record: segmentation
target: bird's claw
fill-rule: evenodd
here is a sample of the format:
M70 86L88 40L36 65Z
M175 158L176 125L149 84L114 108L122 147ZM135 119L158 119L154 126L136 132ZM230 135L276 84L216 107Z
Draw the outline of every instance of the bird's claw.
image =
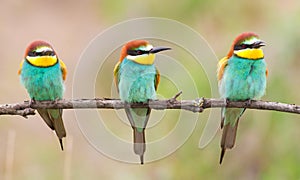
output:
M194 106L202 107L204 103L204 97L200 97L202 98L198 98L194 100Z
M230 100L227 98L224 99L225 107L227 107L228 103L229 105Z
M193 111L198 112L202 112L203 110L204 101L204 97L200 97L202 98L198 98L194 100L194 105L196 109Z
M60 99L58 98L57 98L51 103L54 104L56 105Z
M36 104L36 100L33 98L29 100L29 107L31 107Z
M252 99L248 99L246 102L246 106L250 106L252 102Z

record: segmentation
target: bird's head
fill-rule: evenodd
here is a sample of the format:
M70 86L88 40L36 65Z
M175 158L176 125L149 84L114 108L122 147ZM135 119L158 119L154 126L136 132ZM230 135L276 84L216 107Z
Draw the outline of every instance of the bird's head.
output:
M152 65L154 62L155 57L155 53L166 50L170 50L172 48L164 47L154 47L146 41L144 40L135 40L129 42L124 45L121 52L120 61L123 61L125 58L139 64L146 65Z
M39 67L47 67L55 65L58 61L58 59L56 53L50 44L44 41L38 40L39 41L35 41L29 44L25 52L25 60L31 64L31 65Z
M239 57L242 58L255 60L264 58L263 50L260 48L266 44L261 40L259 38L255 33L249 32L245 32L236 37L227 56L229 58L234 55Z

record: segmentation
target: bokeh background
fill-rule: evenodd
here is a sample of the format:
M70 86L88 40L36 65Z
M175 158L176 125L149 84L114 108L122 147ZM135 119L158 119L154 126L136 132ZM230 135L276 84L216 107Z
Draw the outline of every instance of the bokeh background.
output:
M26 91L20 84L17 72L26 47L32 40L43 39L50 42L67 65L69 71L66 86L65 99L72 99L72 86L74 70L82 52L94 37L110 26L128 19L151 16L169 18L188 25L202 35L207 41L215 52L219 59L226 55L233 39L236 35L244 31L255 31L267 44L264 50L269 69L267 93L262 99L267 100L299 104L300 100L299 89L300 79L299 64L300 48L300 2L295 0L254 1L214 1L188 0L175 2L170 0L160 1L112 1L90 0L41 1L33 0L24 1L16 0L0 0L0 54L1 58L0 75L0 104L21 102L28 99ZM49 129L39 116L32 116L27 119L15 116L1 116L0 135L0 179L155 179L300 179L300 156L299 131L300 123L298 115L267 111L247 110L239 127L236 147L227 153L222 165L218 164L220 150L219 143L221 134L219 130L209 145L202 149L198 148L199 139L205 126L205 120L199 121L191 136L183 146L166 158L143 165L123 163L109 158L96 151L86 140L79 129L73 110L65 110L64 117L68 136L65 140L66 151L60 152L56 136ZM210 97L210 87L205 78L199 78L198 88L202 90L199 96ZM162 94L167 91L166 97L170 97L175 91L169 92L168 85L162 85L158 90ZM99 90L97 96L106 97L112 91L108 88L103 92ZM112 78L111 69L107 69L107 81L111 87ZM157 131L146 136L150 138L160 137ZM208 117L210 110L206 110L200 117ZM128 128L127 139L131 138L131 129ZM163 122L166 127L172 127L172 123ZM95 88L101 89L99 82L103 81L100 78ZM190 66L193 76L197 70ZM116 60L108 67L112 67Z

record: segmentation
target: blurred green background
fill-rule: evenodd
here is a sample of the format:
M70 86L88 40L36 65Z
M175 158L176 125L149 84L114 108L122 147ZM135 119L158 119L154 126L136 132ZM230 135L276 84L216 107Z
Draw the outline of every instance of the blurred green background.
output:
M54 47L69 69L66 84L65 98L69 100L72 96L72 83L75 66L83 50L98 33L115 24L133 18L152 16L174 19L191 27L202 35L221 59L226 54L235 36L244 31L255 31L267 44L264 50L269 70L267 93L262 99L276 101L299 104L300 64L299 58L300 54L300 1L292 0L254 1L218 1L188 0L175 2L171 0L159 1L112 1L90 0L41 1L35 0L22 1L18 0L1 0L0 5L0 54L1 58L0 75L0 104L21 102L28 99L26 91L20 84L17 72L26 47L32 40L41 39L49 41ZM199 139L205 126L205 122L198 122L193 134L183 146L166 158L140 166L140 165L123 163L110 159L96 151L86 140L79 129L72 110L66 110L64 114L64 120L68 135L65 141L66 151L61 152L56 137L46 126L39 116L32 116L27 120L21 117L11 116L1 116L0 135L0 179L112 179L250 179L300 179L300 171L299 116L286 113L263 111L247 110L239 126L236 148L227 152L222 165L218 164L220 150L219 143L221 134L220 130L210 144L202 150L198 148ZM204 77L197 83L202 91L199 96L210 96L209 85ZM110 89L106 87L106 91L99 92L98 96L105 97L110 94ZM111 69L107 69L108 77L108 83L112 81ZM165 85L161 85L159 92L167 91L169 87ZM206 118L209 114L209 109L199 116ZM197 70L190 66L191 74L196 75ZM127 138L131 140L131 129L128 128ZM169 98L176 90L165 95ZM168 125L165 121L166 127L172 127L174 122ZM148 139L154 139L149 132ZM98 82L96 88L101 89ZM174 117L178 114L173 112Z

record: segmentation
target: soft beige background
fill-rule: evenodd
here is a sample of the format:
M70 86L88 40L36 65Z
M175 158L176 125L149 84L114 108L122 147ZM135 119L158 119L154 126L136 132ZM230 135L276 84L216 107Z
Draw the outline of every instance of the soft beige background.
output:
M165 17L177 20L190 26L204 36L220 58L226 54L233 39L236 35L244 31L255 31L266 42L265 55L269 70L267 95L262 99L299 104L300 100L299 90L300 76L299 68L300 44L300 2L295 0L255 1L213 1L195 0L179 1L175 3L171 0L161 1L135 1L67 0L63 1L53 0L44 1L30 0L26 1L14 0L1 0L0 5L0 55L1 59L0 74L0 104L21 102L28 99L26 91L20 84L17 72L26 47L29 42L38 39L44 39L50 42L67 65L68 69L65 98L68 99L72 97L71 89L74 70L81 53L91 40L99 33L114 24L132 18L151 16ZM161 160L147 164L143 166L123 163L109 159L96 151L84 138L78 127L72 110L66 110L64 116L68 136L65 141L66 152L60 151L56 137L38 116L31 117L27 120L21 117L1 116L0 133L0 179L117 179L214 179L218 178L231 179L300 179L300 173L299 116L283 113L247 110L240 124L236 147L227 153L222 165L218 165L220 132L205 149L197 149L199 138L203 130L204 123L198 123L196 129L185 145L171 155ZM208 97L207 87L201 87L205 89L204 95ZM162 87L159 91L163 92L168 87ZM111 69L107 69L107 73L111 73ZM131 132L127 132L130 139ZM204 116L208 115L207 111Z

